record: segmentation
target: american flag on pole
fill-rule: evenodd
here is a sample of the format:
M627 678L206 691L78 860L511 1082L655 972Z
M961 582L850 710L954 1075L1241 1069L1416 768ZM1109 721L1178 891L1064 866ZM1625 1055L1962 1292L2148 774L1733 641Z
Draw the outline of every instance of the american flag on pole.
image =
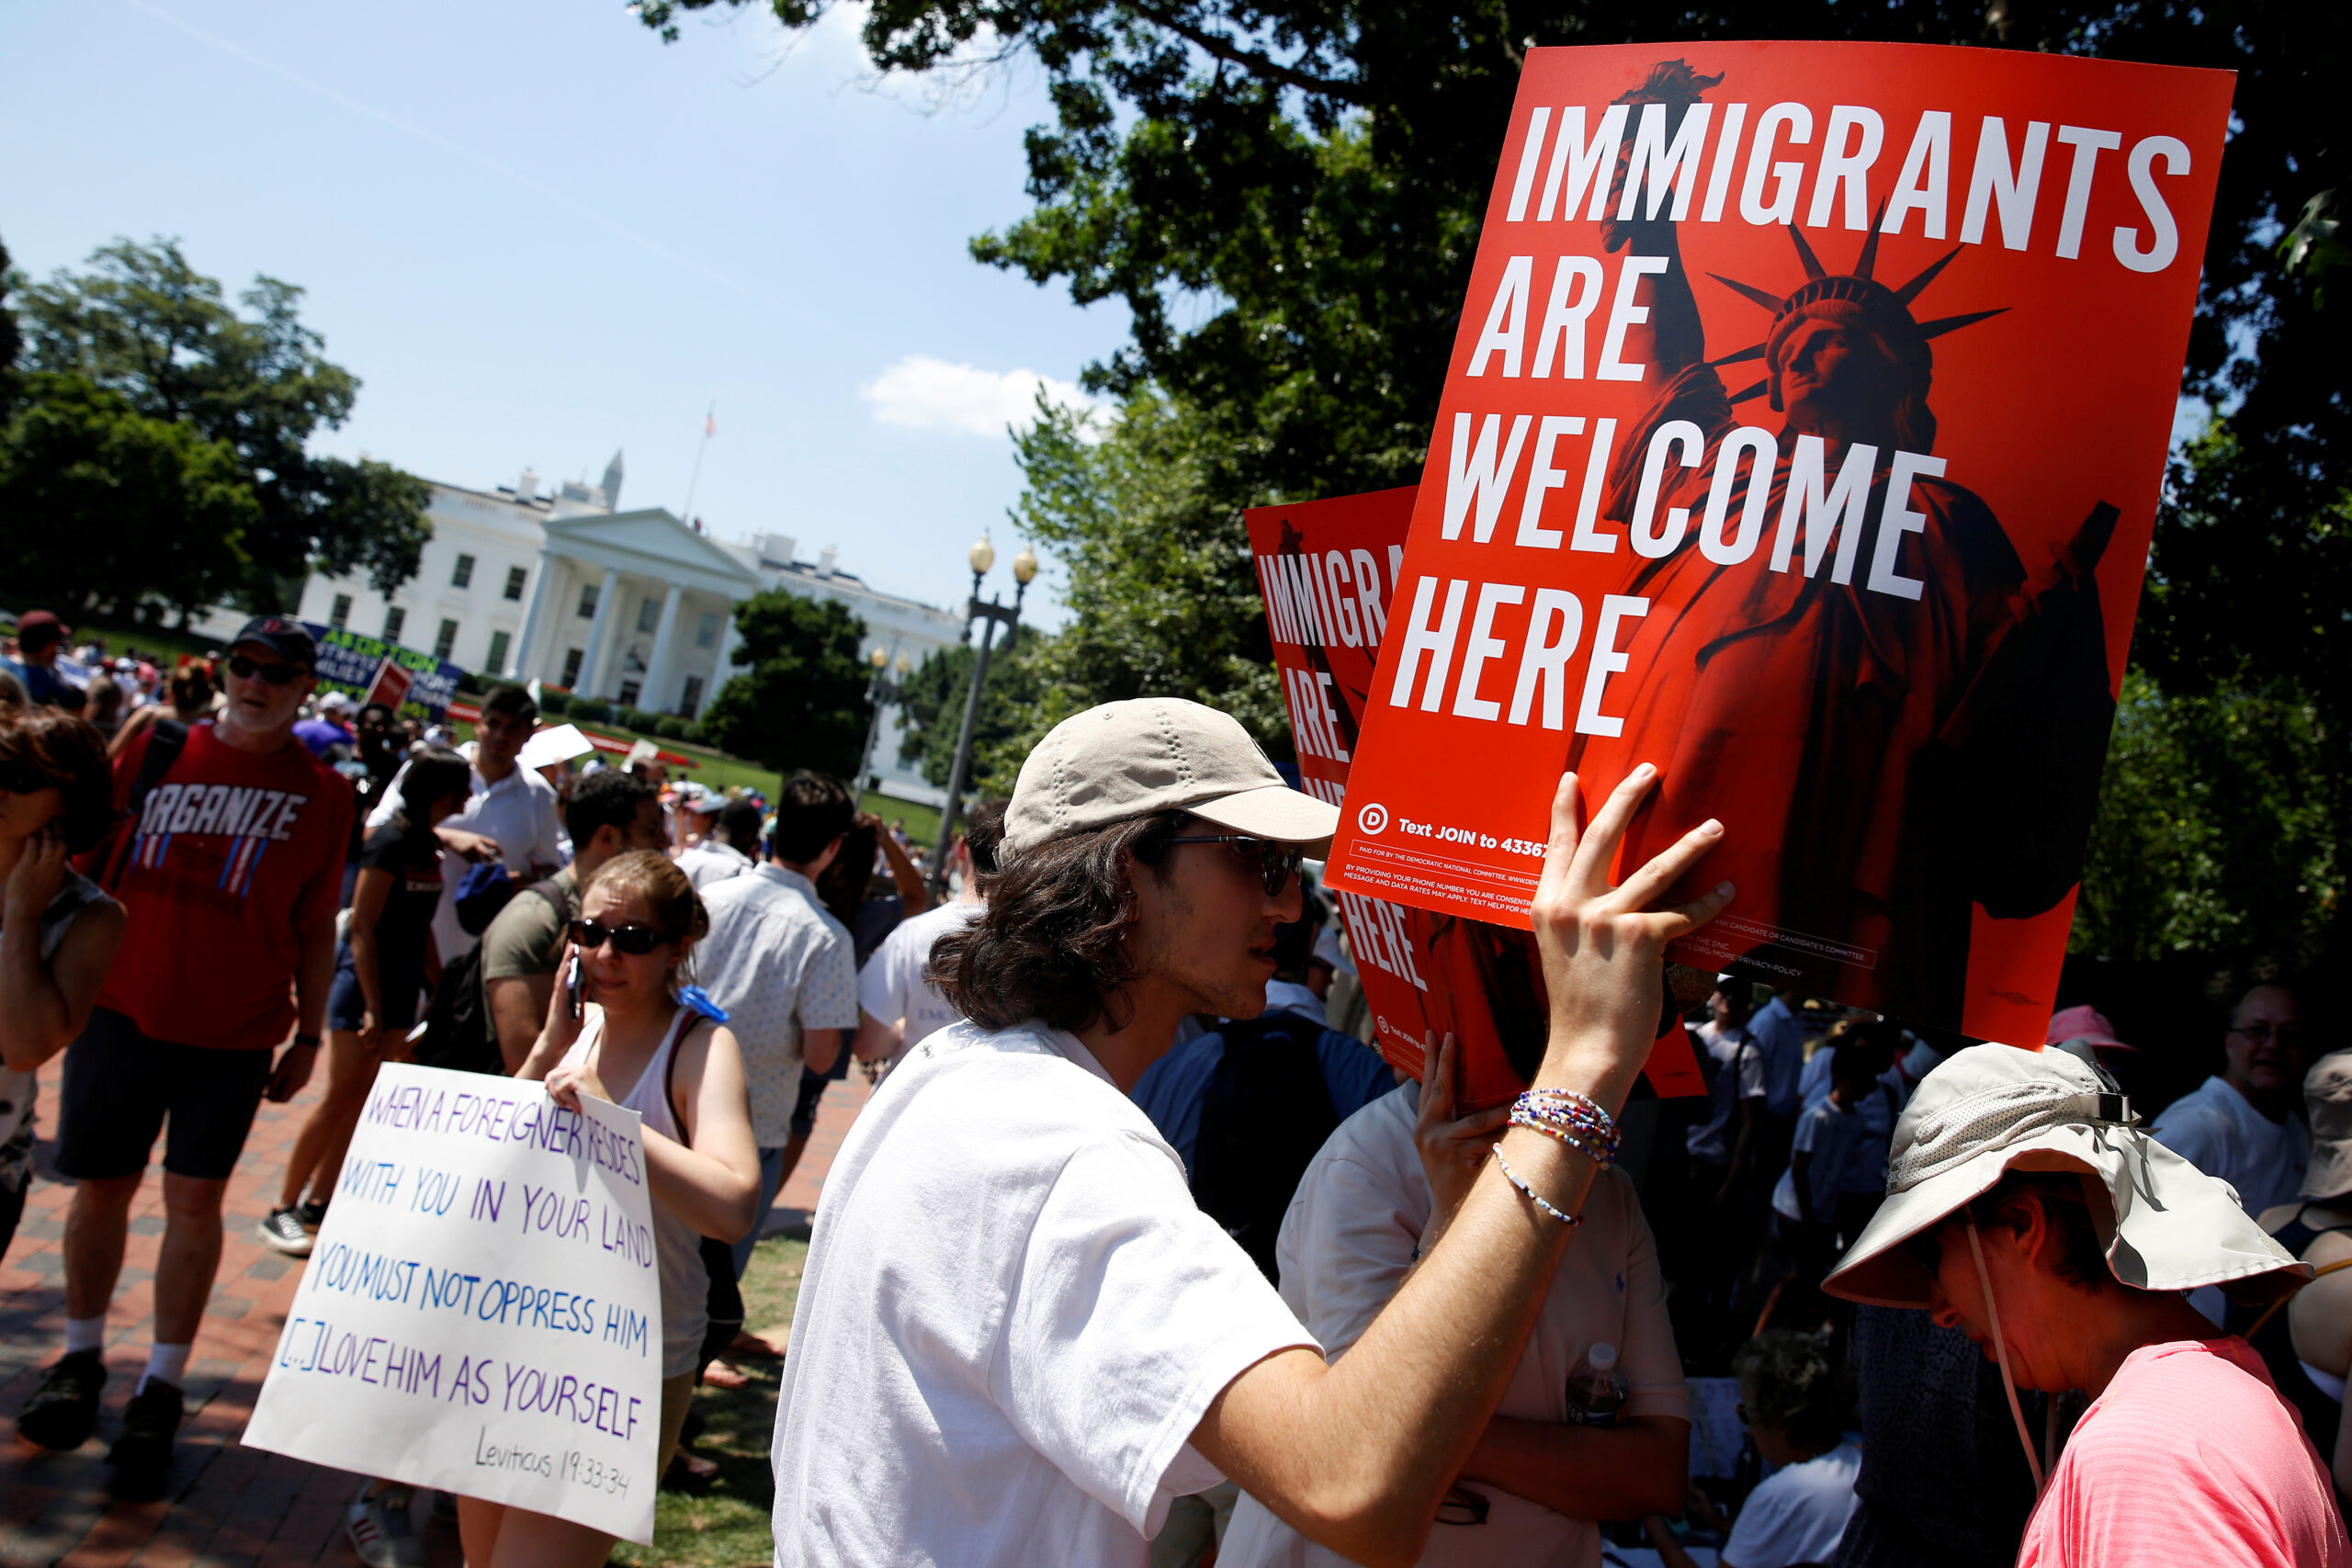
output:
M704 433L707 438L716 436L715 412L707 413Z

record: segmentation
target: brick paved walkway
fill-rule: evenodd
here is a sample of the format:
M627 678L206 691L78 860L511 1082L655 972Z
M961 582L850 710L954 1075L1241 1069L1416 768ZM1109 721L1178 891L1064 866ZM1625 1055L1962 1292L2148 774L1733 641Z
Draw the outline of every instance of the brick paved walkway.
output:
M60 1247L71 1186L37 1178L17 1235L0 1263L0 1564L7 1568L114 1568L126 1562L194 1568L283 1568L317 1562L351 1568L357 1562L342 1534L344 1511L357 1488L357 1477L239 1445L302 1266L262 1247L253 1229L274 1203L287 1153L316 1091L285 1107L264 1105L226 1200L226 1245L215 1292L189 1367L187 1416L166 1500L151 1504L115 1503L107 1495L105 1453L152 1342L153 1270L164 1223L155 1167L133 1207L122 1282L108 1321L108 1382L96 1437L74 1454L51 1454L16 1438L13 1416L62 1346L63 1267ZM770 1215L771 1232L813 1211L823 1176L868 1090L855 1076L828 1091L809 1150ZM458 1568L461 1559L454 1526L434 1521L426 1529L430 1568ZM58 1064L41 1074L40 1128L54 1133Z

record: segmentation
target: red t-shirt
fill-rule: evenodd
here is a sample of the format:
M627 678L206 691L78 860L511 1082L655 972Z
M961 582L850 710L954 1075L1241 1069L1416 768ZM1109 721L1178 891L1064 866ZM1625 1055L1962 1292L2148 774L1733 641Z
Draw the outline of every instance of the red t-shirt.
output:
M2018 1568L2182 1568L2188 1564L2241 1564L2272 1568L2341 1568L2352 1556L2326 1471L2292 1407L2277 1393L2260 1359L2240 1337L2147 1345L2132 1352L2077 1425L2026 1531Z
M121 853L119 882L110 889L128 912L124 947L96 999L98 1005L124 1014L152 1039L232 1051L270 1049L288 1039L296 1018L291 985L300 964L300 930L335 918L354 805L351 784L296 740L274 753L257 754L228 745L208 722L190 727L184 750L153 789ZM137 737L113 764L116 808L126 808L153 728Z

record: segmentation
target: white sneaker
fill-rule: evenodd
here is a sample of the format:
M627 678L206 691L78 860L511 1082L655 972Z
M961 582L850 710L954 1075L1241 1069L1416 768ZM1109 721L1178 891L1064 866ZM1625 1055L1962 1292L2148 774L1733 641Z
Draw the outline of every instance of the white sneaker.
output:
M410 1516L412 1494L407 1486L367 1482L346 1511L346 1532L356 1553L366 1568L423 1568L425 1559L424 1541L413 1532Z

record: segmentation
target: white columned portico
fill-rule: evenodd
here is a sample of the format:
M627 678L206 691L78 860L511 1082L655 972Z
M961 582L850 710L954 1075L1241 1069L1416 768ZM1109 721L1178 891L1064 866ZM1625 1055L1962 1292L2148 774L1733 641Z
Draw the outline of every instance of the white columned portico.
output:
M540 661L536 645L546 619L545 607L549 592L549 580L552 575L552 563L546 549L541 547L536 562L533 586L524 622L511 654L508 671L494 672L526 682L539 669Z
M659 618L653 644L639 695L639 706L649 712L667 712L669 705L666 695L673 638L683 594L683 587L673 582L669 586Z
M598 694L599 671L619 582L618 572L607 567L604 571L598 598L577 682L577 689L582 695L594 696Z

